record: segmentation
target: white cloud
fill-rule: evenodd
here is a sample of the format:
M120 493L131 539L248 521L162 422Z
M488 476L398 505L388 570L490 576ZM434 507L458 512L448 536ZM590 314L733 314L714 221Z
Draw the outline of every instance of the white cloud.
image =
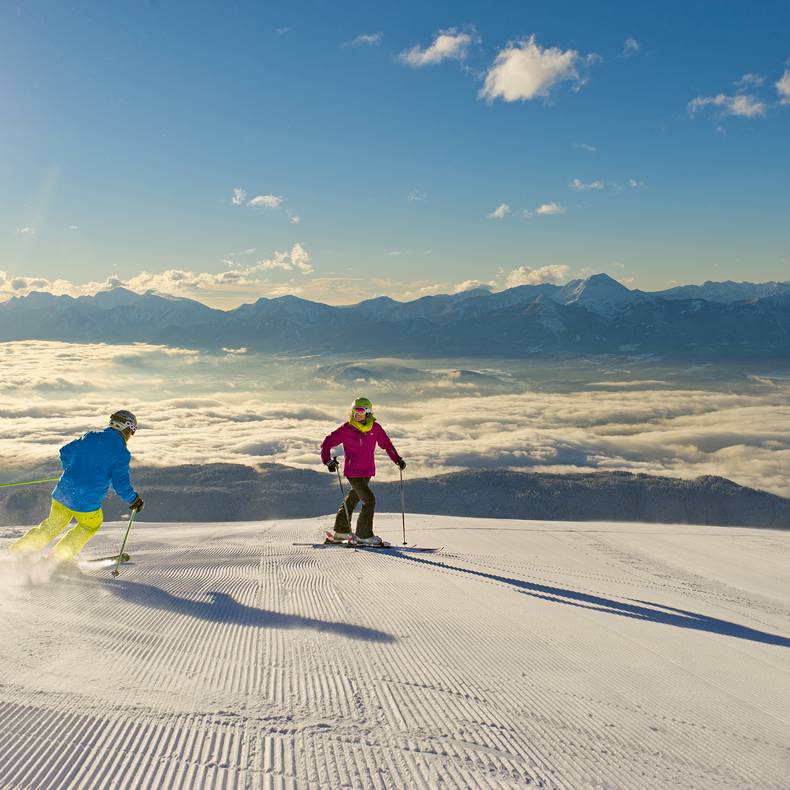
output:
M511 213L511 209L508 203L502 203L492 212L487 215L487 219L503 219Z
M269 194L255 196L248 201L247 205L251 207L261 207L274 209L280 207L283 201L282 197Z
M427 193L424 192L418 189L412 189L407 196L407 199L414 202L425 202L427 199Z
M244 189L238 188L234 188L232 194L231 200L234 205L243 205L246 200L246 205L251 208L279 209L283 206L284 198L273 194L263 194L257 195L247 200L247 193ZM300 218L290 209L285 209L285 212L292 224L299 224Z
M623 54L622 52L623 57L630 57L636 54L641 48L640 43L632 37L628 37L624 43Z
M26 226L24 227L18 227L15 232L19 235L35 235L35 227Z
M505 288L510 288L522 285L537 285L545 283L561 284L568 280L569 266L559 264L534 268L527 266L522 266L515 269L508 273L505 283Z
M291 252L291 258L294 266L304 274L310 274L314 271L309 254L299 242L293 245Z
M586 184L579 179L575 177L569 184L570 188L575 191L603 190L605 186L604 182L600 180L595 180Z
M489 101L500 98L507 102L524 101L547 96L553 87L564 81L581 82L577 67L582 60L576 50L567 50L563 51L558 48L541 48L532 34L527 40L511 43L497 54L494 63L486 75L483 88L479 91L479 96Z
M563 214L565 213L566 209L556 202L552 201L544 203L537 207L535 213L540 216L547 216Z
M79 229L79 226L75 225L69 225L68 228L70 230L75 231Z
M573 148L582 150L586 151L590 153L596 153L597 149L596 147L586 143L573 143L572 146Z
M635 188L644 189L646 184L642 181L640 181L629 177L628 183L630 188Z
M697 97L688 102L688 110L692 115L705 108L712 107L717 109L716 116L721 117L729 116L746 117L756 117L765 115L766 107L764 103L750 94L741 94L731 95L719 94L713 97Z
M399 60L409 66L418 68L439 63L448 59L454 59L461 60L465 58L468 48L478 38L472 29L468 32L461 32L456 28L450 28L439 32L431 45L424 49L417 45L400 53Z
M78 287L69 281L60 279L52 280L39 277L11 276L0 270L0 297L6 297L16 295L21 296L34 291L42 291L50 293L77 296L87 293L94 293L117 284L116 278L109 278L101 283L96 282L88 283Z
M764 78L760 75L752 73L747 73L733 83L736 88L741 89L745 89L753 86L758 87L764 83Z
M89 295L118 286L140 293L150 290L169 295L195 297L206 303L211 303L224 297L232 300L235 307L243 298L254 299L265 293L269 295L299 292L301 287L292 282L285 285L261 277L262 272L278 269L299 272L304 276L314 273L314 266L309 253L301 243L295 243L289 251L275 251L270 259L264 259L250 265L242 265L228 258L222 260L227 269L220 272L197 272L179 269L170 269L160 272L143 272L128 278L108 277L104 282L91 282L79 284L60 279L52 281L44 278L10 276L0 270L0 298L16 295L25 295L35 290L61 295L77 296ZM255 250L245 250L242 254L249 254Z
M359 46L376 46L380 44L384 34L380 32L370 34L363 34L359 35L351 41L346 43L346 46L356 47Z
M281 269L285 271L291 271L293 268L288 253L275 251L273 259L265 259L258 262L258 267L263 270L267 271L277 269Z
M276 272L314 274L311 257L300 242L289 251L275 251L271 257L248 265L226 258L221 261L227 268L219 272L197 272L175 268L160 272L143 272L125 279L114 276L100 282L75 283L67 280L12 276L0 271L0 300L16 295L21 296L35 290L61 295L77 296L90 295L119 286L140 293L150 290L169 295L195 298L207 305L223 309L232 309L243 303L253 301L262 296L274 297L289 294L298 294L314 301L332 304L349 304L349 292L359 300L386 295L399 300L407 301L427 295L451 292L453 284L424 280L399 280L366 276L363 282L356 276L302 277L280 281L269 279L268 275ZM426 250L421 254L430 255L432 251Z
M52 284L47 278L9 276L5 271L0 271L0 295L5 296L18 295L22 295L34 290L49 291Z
M157 273L153 273L144 271L120 283L124 287L136 292L143 292L150 290L165 294L176 295L191 295L198 291L207 291L229 287L236 287L253 285L255 281L250 278L251 269L235 268L218 273L196 272L178 269L171 269Z
M315 271L311 261L310 255L301 243L295 243L290 251L275 251L271 259L259 261L256 267L263 270L281 269L285 271L297 270L307 276Z
M786 69L780 78L775 84L775 86L779 95L780 103L784 105L790 104L790 69Z
M490 291L496 287L496 283L492 281L482 281L475 279L470 279L457 284L451 288L450 292L454 294L460 293L471 290L484 289Z

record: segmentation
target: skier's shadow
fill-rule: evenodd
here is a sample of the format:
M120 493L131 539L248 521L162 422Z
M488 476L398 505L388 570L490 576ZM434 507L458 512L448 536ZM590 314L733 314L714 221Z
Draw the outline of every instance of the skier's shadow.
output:
M577 591L549 586L457 566L404 553L398 556L410 561L442 569L460 572L516 587L523 594L548 601L651 622L713 633L783 647L790 647L790 638L761 631L713 617L648 601L629 599L632 603L611 599Z
M249 606L238 602L228 593L213 591L205 593L207 600L194 600L177 596L155 586L125 580L109 584L111 591L127 602L184 615L212 622L267 628L290 629L310 629L325 633L332 633L353 639L385 643L397 641L393 635L374 629L348 623L327 621L295 615L281 613Z

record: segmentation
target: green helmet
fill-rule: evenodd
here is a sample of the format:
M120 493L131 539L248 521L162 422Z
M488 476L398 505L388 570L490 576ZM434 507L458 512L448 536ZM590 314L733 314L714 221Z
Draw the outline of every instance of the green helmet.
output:
M366 420L372 413L372 403L368 398L362 397L357 397L354 401L351 410L353 417L359 411L364 410L364 416Z

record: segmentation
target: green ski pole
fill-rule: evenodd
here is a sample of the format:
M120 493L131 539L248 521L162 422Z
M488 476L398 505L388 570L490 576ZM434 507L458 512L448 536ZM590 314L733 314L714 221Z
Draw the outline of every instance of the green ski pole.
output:
M124 551L131 528L134 522L137 510L133 510L131 514L125 535L121 548L118 555L115 570L114 568L111 575L116 578L119 574L119 569L123 556Z
M16 482L4 483L0 483L0 487L4 487L25 486L57 481L61 478L59 477L53 477L39 480L29 481Z

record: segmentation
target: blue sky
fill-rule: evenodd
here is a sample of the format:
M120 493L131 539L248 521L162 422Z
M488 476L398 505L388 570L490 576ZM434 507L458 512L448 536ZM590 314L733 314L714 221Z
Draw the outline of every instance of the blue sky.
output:
M522 282L557 281L604 270L631 286L652 290L707 279L790 280L790 156L790 7L782 2L588 3L320 3L5 2L0 42L0 298L37 288L78 295L115 283L170 292L224 307L286 292L338 304L384 293L402 299L483 282L499 288Z

